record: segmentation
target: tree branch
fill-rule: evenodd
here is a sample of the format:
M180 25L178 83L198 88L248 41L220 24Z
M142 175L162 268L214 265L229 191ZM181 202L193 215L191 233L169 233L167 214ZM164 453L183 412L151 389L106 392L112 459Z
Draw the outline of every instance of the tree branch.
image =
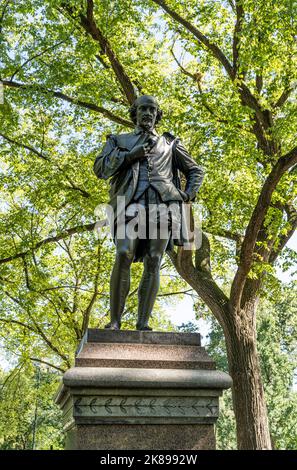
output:
M289 226L287 233L279 237L277 244L274 248L273 247L269 256L269 262L270 264L274 264L274 263L281 252L291 238L295 232L297 228L297 210L293 207L291 207L287 213L288 215L287 223Z
M235 4L234 4L233 0L227 0L227 1L231 8L234 13L236 12Z
M37 243L31 248L27 250L20 252L5 258L0 259L0 265L10 262L16 259L20 259L34 251L47 244L57 242L68 237L78 233L88 232L94 230L96 222L91 223L83 225L79 225L71 228L69 228L57 235L46 238Z
M215 121L221 123L226 124L230 124L230 121L221 117L217 115L213 108L208 104L204 97L204 95L201 84L201 80L202 76L199 72L193 73L190 72L186 69L183 66L177 58L174 53L173 48L171 48L171 53L175 61L183 74L187 76L193 80L198 89L199 95L201 99L201 102L205 109L214 117ZM243 127L239 125L235 125L239 129L243 129Z
M6 0L4 3L4 5L1 13L0 20L0 35L2 32L3 26L3 22L6 11L9 4L11 0Z
M235 1L236 15L236 21L234 30L233 41L233 70L234 76L236 76L238 71L239 57L240 36L242 28L242 24L244 16L244 12L242 2L242 0L238 1L238 0Z
M33 362L38 362L46 365L50 367L55 369L60 372L65 373L66 369L64 369L60 367L56 366L51 363L48 362L44 360L42 360L38 358L30 357L29 359Z
M112 48L110 43L104 35L96 23L94 16L94 5L93 0L87 0L87 9L86 16L81 13L78 14L81 25L85 30L99 45L103 53L108 57L115 75L118 80L129 103L131 104L136 100L137 96L134 86L127 73L123 65ZM75 11L73 7L66 2L65 2L60 6L70 15L72 19L76 19Z
M104 108L93 103L86 102L76 98L73 98L61 92L48 89L44 86L40 84L27 84L6 80L1 80L4 86L21 89L36 89L42 93L51 94L56 97L65 101L96 112L102 114L106 118L112 121L127 127L133 128L134 126L132 122L114 114L114 113Z
M76 185L68 175L64 173L64 170L59 165L54 162L48 157L31 146L19 142L13 139L2 133L0 133L0 136L7 141L12 144L23 148L27 150L28 150L36 155L40 158L51 163L52 165L56 166L59 171L64 175L65 179L69 182L70 186L64 186L66 189L71 190L79 191L81 193L83 197L87 198L91 197L90 193Z
M214 58L216 58L226 71L230 79L234 81L236 77L233 67L228 59L221 49L214 43L209 40L206 36L187 20L176 12L166 4L164 0L152 0L157 4L165 11L176 21L186 28L189 32L193 34L200 44L203 44L206 49L211 53ZM269 118L268 112L263 111L259 102L246 85L243 80L239 80L236 84L239 95L243 104L252 109L255 113L257 118L265 130L269 129L271 124ZM240 12L240 25L242 17Z
M202 245L199 249L195 251L195 267L193 264L191 250L185 250L181 247L178 248L177 252L173 251L167 252L177 271L199 295L202 299L211 309L222 326L225 327L228 307L228 298L218 286L212 277L210 267L210 247L209 242L205 234L203 232L202 239Z
M61 358L65 361L69 368L70 364L68 358L62 353L58 349L46 335L39 325L31 315L28 311L29 317L33 323L33 327L29 325L19 321L11 319L7 319L1 318L0 321L8 323L13 323L23 327L30 330L36 334L39 334L44 341L49 347L53 351ZM29 290L35 291L30 285L29 278L26 263L24 259L24 264L26 280L26 285ZM23 309L22 303L17 299L11 295L5 290L5 294L16 303Z
M68 39L60 41L59 42L49 47L48 47L42 51L30 57L25 61L15 70L11 76L9 81L13 81L13 79L16 75L23 67L36 58L37 58L41 56L47 52L54 49L63 43L64 43L69 40Z
M27 150L28 150L36 155L40 158L46 161L50 161L49 157L48 157L40 152L34 148L26 144L21 143L15 140L0 132L0 136L4 139L8 141L10 143L19 147L21 147Z
M278 160L265 182L262 189L250 220L246 230L245 237L242 246L239 265L232 285L230 298L233 305L239 307L240 305L242 293L247 276L253 263L253 255L258 235L270 205L273 192L284 173L297 163L297 146Z
M215 231L210 227L206 226L205 229L206 232L214 236L223 237L221 238L226 238L240 244L242 243L244 238L243 236L239 234L223 228L216 228Z
M289 87L285 88L281 95L273 106L275 108L279 108L283 106L287 100L294 89L293 87Z
M233 68L231 64L223 52L216 44L212 42L200 31L192 24L187 20L181 16L167 5L164 0L153 0L153 2L157 4L165 11L176 21L182 25L198 39L199 43L203 44L212 54L223 66L228 74L230 78L234 79L234 73Z
M262 90L263 86L263 77L262 73L260 74L258 74L260 73L256 74L256 87L258 94L260 94Z
M236 244L236 257L239 258L240 254L241 247L244 239L244 236L242 235L223 228L216 228L214 231L211 227L211 226L207 227L207 226L203 228L205 232L210 234L213 236L221 237L235 242Z
M157 297L163 297L177 295L184 294L192 296L193 295L188 293L193 291L192 287L191 289L190 289L183 291L171 292L163 294L158 294Z
M33 332L36 333L36 330L32 327L29 325L17 320L2 318L0 318L0 322L7 323L12 323L22 327L26 329L28 329Z
M53 351L66 362L67 366L70 367L70 364L66 356L58 351L58 350L51 342L46 336L42 330L35 324L36 328L32 327L29 325L24 323L17 320L2 318L0 318L0 322L7 323L12 323L22 327L23 328L28 329L36 334L39 334L45 342L50 348Z

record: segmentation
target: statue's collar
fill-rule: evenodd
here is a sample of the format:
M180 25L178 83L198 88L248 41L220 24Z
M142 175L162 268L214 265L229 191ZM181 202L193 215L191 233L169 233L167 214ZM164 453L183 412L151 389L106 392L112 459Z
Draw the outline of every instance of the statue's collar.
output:
M154 129L150 131L144 131L144 129L139 126L136 126L134 130L134 134L137 135L142 134L140 133L146 132L153 135L158 136L159 136L159 135L155 129Z

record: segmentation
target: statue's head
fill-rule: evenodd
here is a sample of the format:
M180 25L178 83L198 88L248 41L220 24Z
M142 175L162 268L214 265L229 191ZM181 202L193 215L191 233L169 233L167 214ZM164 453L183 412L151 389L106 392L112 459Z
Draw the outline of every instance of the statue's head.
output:
M147 95L142 95L136 99L130 109L130 116L134 124L144 128L148 128L150 129L154 128L157 123L161 120L162 116L162 112L157 101L155 97Z

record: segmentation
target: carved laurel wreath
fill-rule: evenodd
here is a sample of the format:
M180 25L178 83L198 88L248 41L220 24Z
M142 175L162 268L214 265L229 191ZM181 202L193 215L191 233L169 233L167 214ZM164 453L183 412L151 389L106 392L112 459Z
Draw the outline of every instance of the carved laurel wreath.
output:
M148 411L152 414L156 413L157 408L163 408L168 415L176 414L177 412L184 416L187 412L192 411L199 413L199 410L206 409L213 415L215 415L218 407L218 405L210 401L206 404L201 404L201 400L197 400L189 404L180 404L174 399L168 399L164 401L161 401L155 398L144 401L143 398L136 398L133 402L130 397L123 397L120 402L114 398L108 398L103 402L99 402L98 397L92 398L89 403L82 403L83 398L82 397L75 400L74 407L77 413L82 414L84 408L89 408L93 414L97 414L98 408L104 408L109 415L120 411L126 415L134 409L138 414L142 414L146 411ZM129 402L127 403L128 398L129 398Z

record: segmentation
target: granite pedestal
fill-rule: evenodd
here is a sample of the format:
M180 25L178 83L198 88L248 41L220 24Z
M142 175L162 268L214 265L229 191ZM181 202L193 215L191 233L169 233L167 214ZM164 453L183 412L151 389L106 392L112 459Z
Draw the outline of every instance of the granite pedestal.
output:
M200 343L200 335L196 333L184 333L133 331L117 331L89 329L77 350L74 367L68 370L63 377L63 382L55 399L63 411L63 421L66 434L66 449L173 450L215 449L214 427L219 411L219 398L223 390L231 387L231 379L228 374L216 370L215 365Z

